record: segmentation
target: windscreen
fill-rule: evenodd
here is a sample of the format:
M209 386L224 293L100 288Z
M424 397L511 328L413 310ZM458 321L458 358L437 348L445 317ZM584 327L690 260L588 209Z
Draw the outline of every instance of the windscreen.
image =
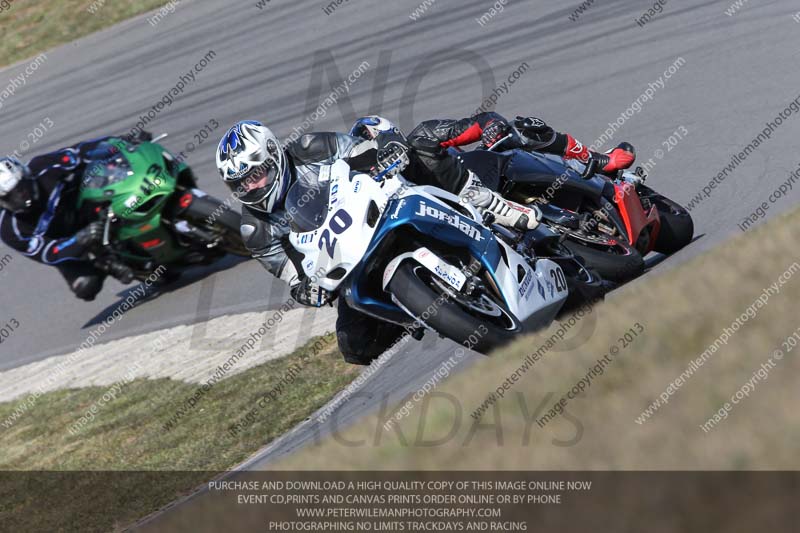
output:
M128 161L116 147L108 143L101 143L96 149L91 151L88 156L91 161L88 165L84 173L83 182L84 187L92 189L99 189L121 181L132 175L132 170Z
M290 216L291 230L297 232L308 232L318 229L325 221L328 211L330 181L318 182L311 183L304 180L299 180L292 186L287 194L285 205L287 212Z

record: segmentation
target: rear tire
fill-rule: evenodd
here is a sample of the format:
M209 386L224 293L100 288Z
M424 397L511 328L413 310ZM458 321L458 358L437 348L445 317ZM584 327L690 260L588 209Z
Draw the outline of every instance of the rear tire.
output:
M199 227L223 234L223 241L219 248L231 254L244 257L251 256L241 237L241 215L235 212L218 200L210 196L199 197L195 196L191 204L187 207L181 216Z
M413 262L404 262L397 270L387 288L394 296L400 304L426 324L442 335L484 354L513 340L516 334L522 331L522 327L518 320L505 309L502 317L496 317L498 321L508 321L503 327L489 318L488 314L484 319L470 313L452 298L447 298L438 307L436 301L442 294L434 290L421 275L428 271L424 267Z
M603 278L610 281L619 282L627 281L639 276L644 272L645 266L644 260L639 252L626 243L617 241L617 245L622 253L611 253L568 239L562 242L574 255L580 257L589 268L594 270Z

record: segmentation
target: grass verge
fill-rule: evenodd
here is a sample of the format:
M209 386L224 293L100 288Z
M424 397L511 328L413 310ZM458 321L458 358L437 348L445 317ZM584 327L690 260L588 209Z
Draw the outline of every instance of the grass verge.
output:
M548 338L554 331L526 337L450 380L412 406L409 414L393 428L383 429L392 412L368 420L286 460L277 467L290 470L445 470L800 470L800 419L795 412L800 399L800 341L800 255L796 249L800 228L800 210L780 217L670 271L632 283L603 303L528 369L477 421L472 415ZM584 378L584 391L561 407L565 411L539 424L549 411ZM796 272L760 305L752 306L789 268ZM618 354L590 375L600 359L616 345ZM721 419L708 430L700 428L716 415ZM664 393L668 403L651 409ZM772 357L779 348L785 354L779 362ZM628 332L632 340L625 347L620 341ZM719 341L727 328L731 331L725 343ZM697 361L707 349L709 354L698 367ZM728 401L732 410L718 414ZM356 450L345 442L362 443Z
M331 335L313 340L289 356L259 366L216 383L187 414L166 431L164 427L185 400L197 393L198 385L164 379L131 381L114 399L97 411L96 418L74 435L68 429L109 390L108 386L56 391L41 396L34 408L9 429L0 431L0 472L0 497L0 523L10 530L59 530L72 524L82 531L106 530L135 520L163 506L213 476L238 464L259 448L291 429L319 408L357 376L357 369L344 363L336 347L335 336ZM248 426L233 434L229 429L255 407L255 415ZM62 486L76 481L76 477L52 471L95 471L79 478L79 486ZM5 420L17 406L15 402L0 404L0 420ZM281 392L259 407L259 401L282 385ZM57 501L40 499L53 493L65 496ZM137 471L111 477L102 471ZM49 471L29 475L21 471Z
M24 2L20 0L8 0L8 7L0 13L0 33L3 37L0 43L0 67L5 66L110 26L134 16L162 6L167 2L163 0L120 0L112 2L108 0L51 0L44 2Z

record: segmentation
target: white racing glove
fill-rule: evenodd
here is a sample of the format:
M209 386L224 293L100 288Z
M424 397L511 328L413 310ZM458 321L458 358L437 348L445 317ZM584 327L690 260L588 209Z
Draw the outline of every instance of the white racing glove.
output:
M470 171L467 181L459 195L461 202L475 206L480 212L489 211L495 216L495 222L503 226L521 230L531 230L537 227L541 218L541 212L536 208L529 208L503 198L498 194L486 187L474 173Z
M313 307L321 307L332 303L335 298L335 294L324 289L317 284L315 279L311 279L304 275L299 275L298 271L290 259L284 267L278 278L285 281L290 285L290 293L293 299L302 305Z

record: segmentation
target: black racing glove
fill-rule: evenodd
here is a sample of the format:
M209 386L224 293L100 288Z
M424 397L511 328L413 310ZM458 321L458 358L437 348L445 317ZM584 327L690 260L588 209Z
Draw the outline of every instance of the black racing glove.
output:
M410 147L405 138L401 135L392 132L388 133L380 133L376 140L378 146L377 157L377 171L384 174L386 177L397 175L407 168L410 163L410 156L409 158Z
M486 148L491 148L499 141L511 133L511 127L505 120L497 119L490 119L483 129L481 140L483 144Z
M413 148L416 153L432 158L437 159L445 157L447 153L447 149L443 147L440 141L429 137L420 137L422 136L413 138Z
M126 134L119 137L129 143L136 144L140 144L145 142L149 142L153 139L153 135L149 132L141 129L138 133L134 134Z
M115 278L124 284L129 284L135 279L135 275L132 269L123 263L119 262L112 262L109 266L108 272L111 276Z
M517 116L514 122L514 126L521 134L529 139L539 142L546 142L554 133L553 129L542 120L535 117L527 117Z
M75 234L74 238L77 245L84 248L88 248L95 244L101 242L103 237L105 224L101 221L96 221L91 223Z

